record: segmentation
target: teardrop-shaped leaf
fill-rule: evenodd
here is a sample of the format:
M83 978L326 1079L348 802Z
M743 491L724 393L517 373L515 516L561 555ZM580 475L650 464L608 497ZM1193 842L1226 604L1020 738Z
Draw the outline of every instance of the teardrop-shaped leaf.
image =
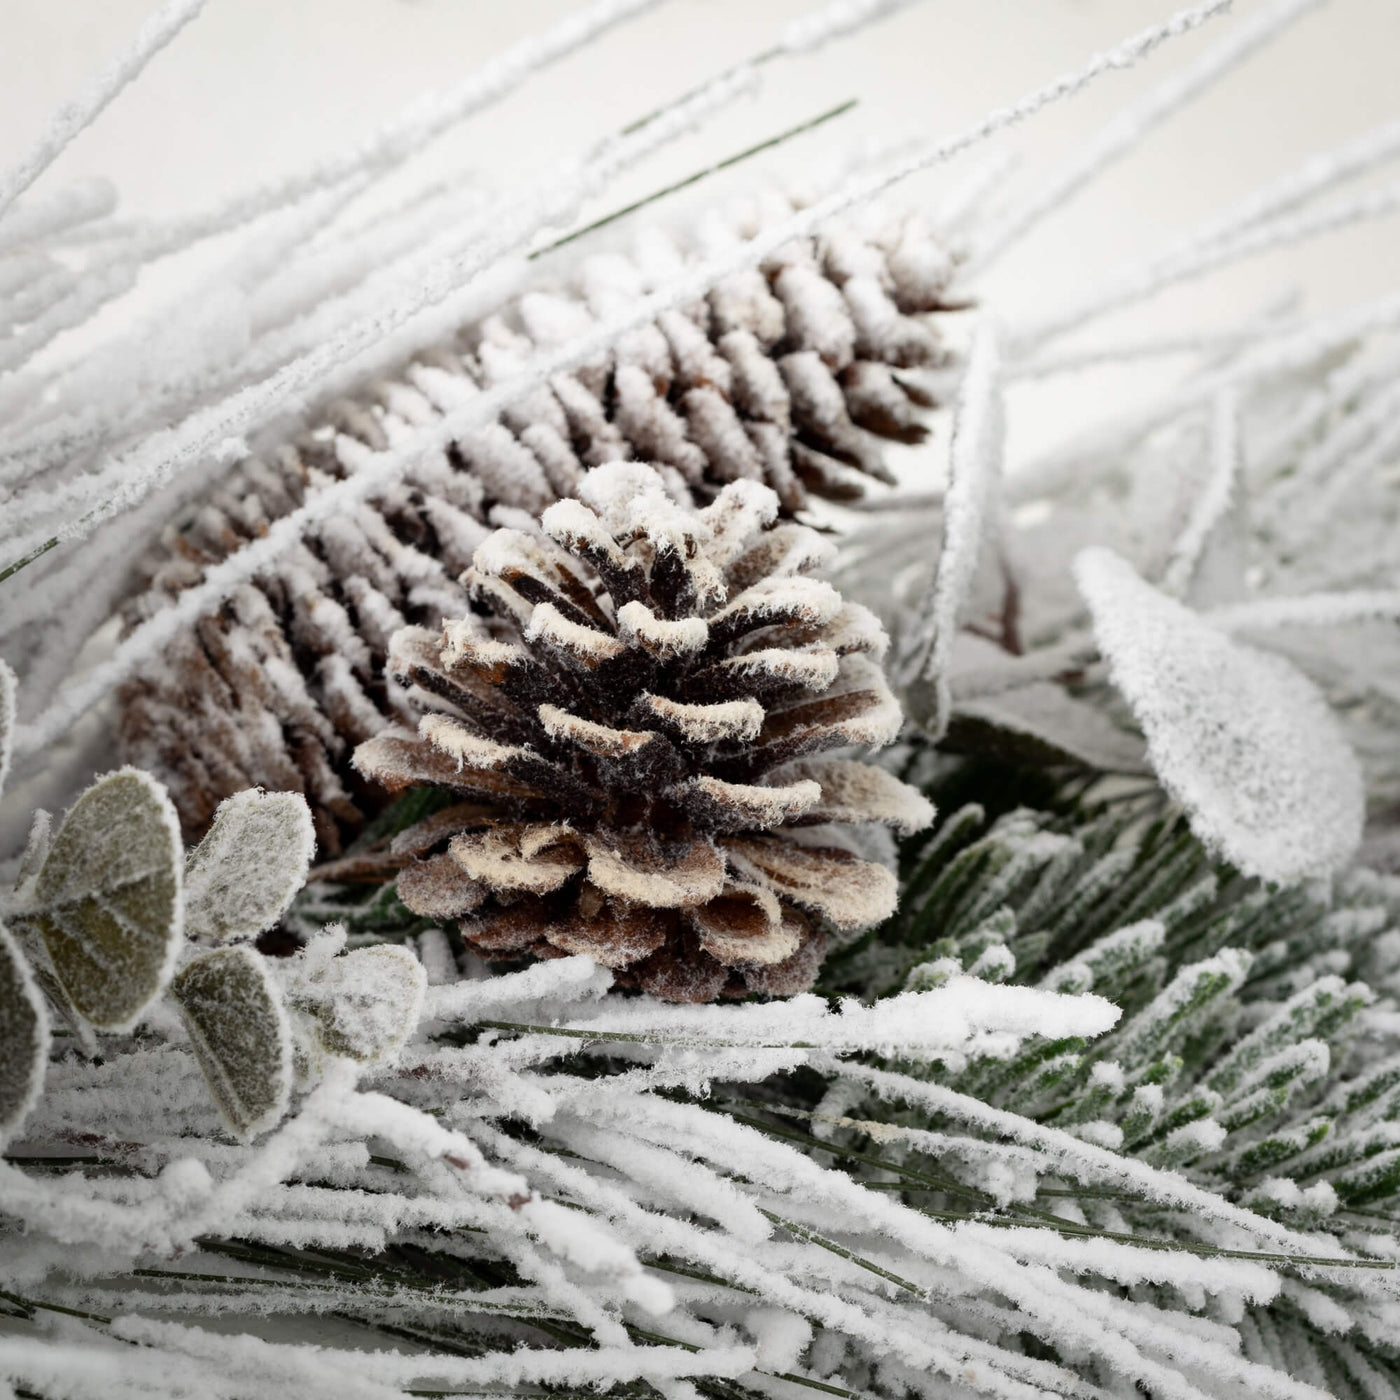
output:
M7 1138L32 1110L41 1089L49 1051L50 1033L46 1004L14 937L0 924L0 1139Z
M286 1012L261 956L246 945L237 945L196 956L176 977L171 986L212 1097L229 1129L245 1141L275 1125L287 1110L292 1080L292 1040Z
M16 716L16 693L17 687L15 675L6 662L0 660L0 794L3 792L10 765Z
M188 936L224 942L250 940L277 922L303 884L315 847L313 824L305 799L299 794L286 792L268 793L255 789L236 794L220 804L208 834L187 860L185 868L185 928Z
M53 840L36 881L27 918L42 935L57 976L76 1010L95 1026L114 1030L128 1027L169 982L181 943L183 916L181 872L183 851L176 814L162 787L143 771L124 769L100 779L76 801Z
M401 945L382 945L352 951L331 961L315 985L317 1000L313 1009L322 1043L327 1052L367 1062L385 1059L400 1048L417 1025L426 988L426 972L416 957Z
M1196 836L1245 874L1282 884L1343 869L1361 843L1366 795L1359 765L1325 699L1305 676L1284 658L1232 640L1210 623L1145 582L1127 561L1101 547L1079 553L1074 575L1093 619L1094 634L1115 685L1126 699L1147 740L1149 758L1162 784L1185 809Z

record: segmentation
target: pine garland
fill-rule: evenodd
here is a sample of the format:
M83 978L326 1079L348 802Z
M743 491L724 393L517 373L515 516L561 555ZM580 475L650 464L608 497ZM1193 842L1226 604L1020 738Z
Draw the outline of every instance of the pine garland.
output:
M1232 257L1394 205L1385 190L1295 214L1297 204L1387 157L1391 131L1304 166L1172 248L1030 322L979 315L963 364L943 344L960 260L919 219L869 212L838 228L774 199L542 282L353 398L313 409L310 430L238 465L146 561L115 658L53 695L122 589L122 505L190 500L169 475L260 431L289 394L328 383L367 342L545 226L602 180L747 88L760 67L900 6L837 3L784 29L778 44L586 153L564 190L509 191L431 267L413 254L465 207L451 189L346 229L334 201L450 118L640 5L610 0L334 164L180 224L107 224L107 192L80 186L0 215L41 251L11 281L12 365L108 300L155 249L287 205L242 245L235 301L258 331L235 349L215 315L173 356L153 327L14 382L18 443L2 465L20 524L6 569L28 705L0 662L0 775L119 683L155 646L172 601L229 597L125 686L119 729L133 768L99 778L57 821L35 812L14 887L0 895L0 1391L28 1396L298 1395L325 1400L432 1394L746 1400L791 1396L1371 1400L1400 1391L1395 1302L1400 1255L1400 881L1363 863L1395 858L1395 618L1394 366L1363 354L1357 335L1394 325L1394 307L1201 334L1199 373L1158 405L1005 476L1002 427L1009 385L1095 358L1043 345L1101 310ZM980 268L1166 115L1309 7L1278 0L1128 107L1048 183L981 215L988 176L946 206ZM799 517L816 499L860 504L890 442L918 442L944 389L956 383L947 489L900 503L842 551L848 598L810 576L834 553ZM829 213L1004 128L1225 8L1206 0L942 141L880 161L818 206ZM420 429L442 441L541 353L573 357L602 323L617 342L428 460L395 451ZM156 25L35 150L11 198L170 36ZM270 531L286 542L313 498L316 524L231 598L217 569ZM900 708L877 665L887 639L855 592L886 613L913 733L882 769L864 751L895 738ZM630 308L741 264L746 239L777 251L647 325ZM291 325L299 276L324 289L370 279ZM277 241L326 218L313 191L328 195L326 234L278 268ZM1355 864L1366 795L1380 818Z

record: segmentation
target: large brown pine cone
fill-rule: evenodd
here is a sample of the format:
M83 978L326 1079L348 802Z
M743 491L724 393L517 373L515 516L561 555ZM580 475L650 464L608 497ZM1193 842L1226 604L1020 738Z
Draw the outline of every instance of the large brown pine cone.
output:
M575 499L551 506L537 531L498 530L478 550L465 580L480 611L449 622L439 631L408 627L393 638L390 664L420 714L416 727L395 726L358 747L353 762L364 775L391 792L425 785L449 790L461 800L396 837L399 898L424 917L457 920L466 942L489 959L587 953L628 982L667 999L700 1001L747 992L790 994L813 984L829 929L850 933L892 913L897 888L890 870L852 854L832 825L878 822L911 832L932 820L928 801L884 770L831 751L890 742L902 718L876 664L886 638L874 616L807 573L830 555L815 531L778 518L778 498L756 482L731 483L702 511L675 503L651 468L618 462L590 472Z
M537 516L551 501L572 495L584 470L608 460L655 461L674 498L705 502L731 480L763 481L775 490L787 514L803 508L809 492L842 500L859 496L869 478L887 479L880 440L916 441L924 432L917 409L933 400L920 371L943 360L938 335L922 314L944 306L953 263L919 218L867 215L861 224L794 241L759 269L728 278L703 298L625 336L606 357L562 375L357 510L321 523L285 559L178 640L123 691L121 757L158 774L169 788L190 840L202 835L222 798L251 785L302 791L313 808L321 850L334 854L381 800L348 770L349 751L401 713L382 673L388 636L405 623L434 626L466 609L458 578L491 524L511 524L511 510ZM268 457L244 462L190 520L169 533L146 590L127 607L128 623L140 622L303 499L310 487L345 474L338 442L347 437L378 449L520 369L535 350L569 339L723 241L749 237L787 205L753 210L748 222L702 221L690 255L654 229L639 238L634 256L602 255L581 262L572 286L533 291L359 396L331 406L320 425Z

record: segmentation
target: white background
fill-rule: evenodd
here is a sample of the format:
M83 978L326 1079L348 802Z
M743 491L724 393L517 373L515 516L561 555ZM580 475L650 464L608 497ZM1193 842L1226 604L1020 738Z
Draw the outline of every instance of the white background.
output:
M509 43L558 20L575 0L212 0L206 11L63 157L46 181L99 172L117 180L128 214L178 213L349 143L425 90L453 82ZM979 294L1011 319L1050 306L1112 264L1144 254L1254 185L1320 150L1399 114L1400 4L1393 0L1331 0L1152 135L1136 153L1039 229L977 286ZM850 97L861 99L857 111L786 151L785 160L802 162L828 142L897 130L944 135L1170 11L1168 0L928 0L815 57L770 67L764 91L633 175L598 207L606 209ZM469 165L504 179L547 165L767 44L784 20L810 7L796 0L674 0L530 82L508 100L434 147L420 168L447 171ZM1382 221L1276 253L1165 294L1095 336L1228 323L1295 285L1314 309L1348 303L1396 284L1395 223ZM51 108L118 49L151 7L147 0L0 0L0 161L13 159L41 127ZM1168 46L1132 73L1109 75L1088 93L997 139L1023 153L1022 178L1043 176L1108 114L1221 34L1229 18ZM1109 374L1021 391L1015 443L1061 435L1106 400L1138 389L1137 376ZM927 203L972 165L965 156L953 169L909 183L904 197ZM1237 0L1239 18L1259 6Z

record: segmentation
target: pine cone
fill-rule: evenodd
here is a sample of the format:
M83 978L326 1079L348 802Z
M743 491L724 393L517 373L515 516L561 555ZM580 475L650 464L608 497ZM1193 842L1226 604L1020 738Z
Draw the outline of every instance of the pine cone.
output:
M400 857L422 856L398 875L398 895L415 913L458 922L466 942L488 959L587 953L629 983L671 1000L708 1001L721 994L792 994L813 984L829 929L846 932L869 927L893 911L897 884L888 868L852 855L833 826L871 821L916 831L933 817L927 800L883 770L829 751L891 742L902 718L876 664L886 638L872 614L806 574L830 555L824 540L803 525L776 524L778 497L757 482L732 483L700 512L673 502L652 468L617 462L589 473L574 499L547 509L539 532L500 529L479 548L465 580L481 612L451 621L438 632L409 627L394 637L390 665L422 714L415 726L390 729L356 748L355 767L390 792L425 785L449 790L461 800L396 837Z
M348 770L351 748L403 713L401 696L382 677L388 636L405 623L433 626L466 610L457 578L488 529L572 495L585 469L609 460L654 460L676 500L708 501L728 480L766 481L789 514L805 506L808 491L838 500L859 497L869 477L888 481L879 439L915 442L925 434L917 409L934 401L918 370L943 362L940 341L920 314L943 307L953 264L919 219L871 215L865 224L791 242L761 269L733 276L696 301L623 338L609 356L553 380L353 513L321 523L281 564L178 639L165 656L124 688L120 732L123 759L156 772L168 786L190 840L201 837L221 799L250 785L302 791L311 803L321 849L334 854L381 800ZM379 449L518 370L534 351L568 339L673 275L686 259L665 234L642 234L634 257L597 256L581 263L573 290L535 290L460 335L457 344L421 355L396 378L332 406L320 426L267 459L246 461L183 529L169 537L146 590L126 610L129 625L140 621L303 500L308 488L343 475L336 435ZM758 232L763 217L736 228L715 218L701 224L696 255Z

